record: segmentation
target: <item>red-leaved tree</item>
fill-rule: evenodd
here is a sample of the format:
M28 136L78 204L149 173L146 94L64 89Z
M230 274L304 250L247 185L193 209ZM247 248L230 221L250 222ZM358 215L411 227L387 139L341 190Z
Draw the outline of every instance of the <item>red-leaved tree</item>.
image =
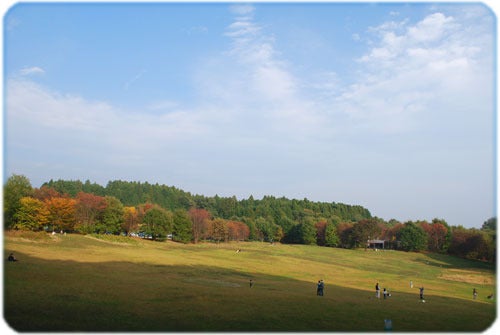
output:
M228 238L231 240L241 241L246 240L248 239L250 232L249 227L245 224L243 222L235 221L228 221L227 224L228 234Z
M95 225L97 221L102 219L103 212L106 207L106 201L104 197L99 196L92 194L83 192L79 192L76 197L75 214L76 223L75 228L77 230L84 233L90 233L94 232Z
M189 216L192 222L192 226L193 242L196 243L201 239L207 237L209 230L209 221L211 216L208 210L196 208L191 208L188 213Z

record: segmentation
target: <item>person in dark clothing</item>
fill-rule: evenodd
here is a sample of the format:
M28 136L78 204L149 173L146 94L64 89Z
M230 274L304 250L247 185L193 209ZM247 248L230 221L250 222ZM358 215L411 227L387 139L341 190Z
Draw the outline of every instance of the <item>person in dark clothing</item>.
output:
M324 284L323 280L319 280L317 284L317 295L319 296L323 296L324 292Z
M424 300L424 287L421 287L420 290L420 300Z
M8 257L8 261L12 262L16 262L17 260L14 255L15 254L11 253L10 254Z

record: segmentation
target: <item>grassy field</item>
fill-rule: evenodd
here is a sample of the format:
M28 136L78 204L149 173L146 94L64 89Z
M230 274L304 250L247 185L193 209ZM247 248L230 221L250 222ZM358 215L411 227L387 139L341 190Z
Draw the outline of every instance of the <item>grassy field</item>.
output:
M384 331L384 319L392 319L393 332L415 331L483 331L489 328L496 318L496 301L487 299L487 294L496 293L496 277L494 266L450 257L444 255L382 251L349 250L311 246L274 244L254 242L243 243L185 245L172 242L155 242L115 236L49 235L40 233L4 232L4 259L13 251L20 261L4 264L4 317L9 326L18 331L299 331ZM374 287L377 281L393 295L386 300L375 298ZM316 297L316 284L319 279L325 280L325 296ZM419 301L419 286L425 286L425 304ZM473 287L480 293L476 301L471 298ZM254 287L249 287L249 279L254 280ZM410 288L410 279L415 287Z

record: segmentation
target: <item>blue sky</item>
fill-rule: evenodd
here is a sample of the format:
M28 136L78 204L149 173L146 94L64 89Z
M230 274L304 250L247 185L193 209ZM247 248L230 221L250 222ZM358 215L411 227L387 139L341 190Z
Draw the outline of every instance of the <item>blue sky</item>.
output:
M35 3L14 5L4 14L4 179L14 173L26 175L36 188L49 179L84 179L104 185L110 180L144 181L172 185L196 194L260 198L264 195L363 205L382 219L412 220L442 218L450 224L476 228L495 214L495 40L495 14L483 4L440 3L217 3Z

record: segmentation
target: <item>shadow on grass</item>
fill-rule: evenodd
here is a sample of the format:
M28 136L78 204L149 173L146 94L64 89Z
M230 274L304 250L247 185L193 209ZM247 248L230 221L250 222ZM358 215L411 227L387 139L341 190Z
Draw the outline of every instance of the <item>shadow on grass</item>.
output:
M20 262L4 264L4 317L9 326L19 332L82 331L88 332L119 331L293 331L371 331L384 331L384 319L392 319L394 331L484 331L494 322L497 306L486 301L470 301L427 295L425 304L419 301L417 290L414 294L393 292L393 296L387 299L375 299L371 290L354 289L326 283L325 296L316 297L315 284L319 278L311 278L310 282L295 280L288 277L253 273L212 266L161 265L147 263L118 262L84 263L72 261L48 260L17 253ZM250 278L254 283L252 288L249 284Z
M429 265L446 268L457 268L481 270L495 270L495 263L492 263L476 260L465 259L448 255L441 254L435 253L426 253L425 256L433 260L429 262L428 266ZM416 260L424 262L424 259L418 259Z

